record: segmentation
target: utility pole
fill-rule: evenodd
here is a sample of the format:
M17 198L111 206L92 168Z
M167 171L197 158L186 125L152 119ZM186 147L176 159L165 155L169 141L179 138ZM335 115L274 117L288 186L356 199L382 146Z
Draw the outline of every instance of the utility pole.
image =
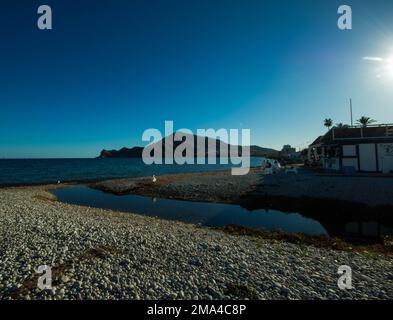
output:
M353 119L352 104L352 100L350 97L350 114L351 122L351 126L353 126Z

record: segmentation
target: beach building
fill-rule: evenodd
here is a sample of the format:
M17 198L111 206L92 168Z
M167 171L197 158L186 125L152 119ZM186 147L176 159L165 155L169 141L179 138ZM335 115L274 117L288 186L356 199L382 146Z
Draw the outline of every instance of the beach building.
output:
M356 172L393 173L393 124L380 124L382 125L356 126L351 126L339 128L335 127L331 129L324 135L317 138L308 148L308 164L319 166L327 170L340 171L347 173Z

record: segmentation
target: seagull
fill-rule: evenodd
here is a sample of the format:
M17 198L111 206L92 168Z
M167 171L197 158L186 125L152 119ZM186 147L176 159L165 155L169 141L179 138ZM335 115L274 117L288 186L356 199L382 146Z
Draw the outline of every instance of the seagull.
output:
M60 184L61 183L59 179L57 182L57 184Z
M157 180L157 177L156 179L155 175L153 175L153 179L152 180L154 184Z

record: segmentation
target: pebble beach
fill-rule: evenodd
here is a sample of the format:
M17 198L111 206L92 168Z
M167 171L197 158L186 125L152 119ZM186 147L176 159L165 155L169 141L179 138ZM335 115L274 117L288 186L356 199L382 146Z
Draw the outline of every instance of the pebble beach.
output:
M229 235L221 231L184 223L127 213L71 205L58 202L48 190L58 186L32 186L0 189L0 299L393 299L393 259L389 256L340 251L244 236ZM37 274L35 270L41 265L49 265L52 269L52 290L42 290L37 287ZM352 290L340 290L337 285L338 276L337 271L340 264L352 267L353 277Z

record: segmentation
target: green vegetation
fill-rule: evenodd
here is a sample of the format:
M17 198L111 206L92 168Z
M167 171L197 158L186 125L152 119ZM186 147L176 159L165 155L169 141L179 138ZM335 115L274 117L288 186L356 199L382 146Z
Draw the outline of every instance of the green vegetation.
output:
M371 117L362 116L361 118L357 120L357 123L363 126L364 127L366 127L371 124L376 122L376 120L369 118Z
M333 120L329 118L328 118L324 120L324 126L328 128L329 131L330 129L331 128L333 124Z
M342 129L349 128L349 125L348 124L338 123L335 127L339 129Z

